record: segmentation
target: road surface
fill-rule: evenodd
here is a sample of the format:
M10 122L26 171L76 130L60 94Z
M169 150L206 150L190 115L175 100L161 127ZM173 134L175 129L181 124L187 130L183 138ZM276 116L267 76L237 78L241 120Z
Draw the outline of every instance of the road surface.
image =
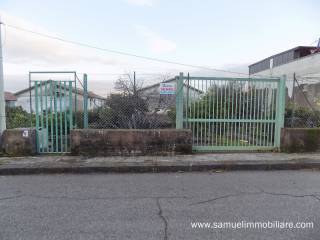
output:
M199 173L124 174L52 175L8 176L0 176L0 239L55 239L59 240L68 239L81 239L85 240L96 239L134 239L138 240L151 239L273 239L300 239L319 239L320 233L320 173L316 171L290 171L246 172ZM260 223L269 221L278 222L304 222L313 223L313 228L285 229L265 228L261 229L245 228L211 228L192 228L191 223L204 222L219 224L242 223L251 222Z

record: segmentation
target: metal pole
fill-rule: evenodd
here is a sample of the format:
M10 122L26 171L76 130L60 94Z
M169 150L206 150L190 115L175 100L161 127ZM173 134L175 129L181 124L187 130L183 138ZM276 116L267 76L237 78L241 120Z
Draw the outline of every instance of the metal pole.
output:
M291 127L294 127L294 119L295 115L294 117L295 110L295 106L294 91L296 79L296 75L294 72L293 78L292 93L292 108L291 123Z
M285 103L286 83L286 75L283 75L280 79L278 84L277 95L276 117L275 135L275 139L274 143L276 148L280 149L280 142L281 134L281 130L284 126L284 121Z
M177 84L176 85L176 129L182 129L183 127L183 77L183 73L180 73L179 77L176 80Z
M83 77L84 93L84 129L88 128L88 98L87 81L87 74L84 74Z
M32 106L32 95L31 90L32 92L31 85L31 74L29 71L29 97L30 105L29 103L30 111L30 128L34 127L33 126L32 117L33 113Z
M136 73L134 70L134 79L133 92L134 96L136 96Z
M0 18L0 56L0 117L0 136L6 128L6 118L5 107L4 88L4 82L3 67L3 63L2 48L1 29L2 23Z

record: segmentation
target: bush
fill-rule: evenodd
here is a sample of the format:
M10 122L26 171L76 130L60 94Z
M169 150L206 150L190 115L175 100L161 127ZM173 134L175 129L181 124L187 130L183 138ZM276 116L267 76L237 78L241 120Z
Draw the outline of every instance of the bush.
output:
M165 128L172 127L173 125L172 119L165 113L160 114L155 111L151 113L148 109L147 101L138 96L130 95L116 94L112 94L107 98L107 102L106 106L100 107L91 111L89 111L88 116L89 128L109 128L113 129L117 128L128 129L144 129L161 128Z
M33 114L28 113L20 106L18 107L6 107L6 121L7 129L20 128L26 127L30 127L31 125L31 119L34 124L35 120L35 115Z
M296 106L294 109L292 104L290 104L286 107L285 112L285 127L306 128L311 128L320 127L320 112L309 108L302 107ZM294 110L294 115L293 112L293 108Z

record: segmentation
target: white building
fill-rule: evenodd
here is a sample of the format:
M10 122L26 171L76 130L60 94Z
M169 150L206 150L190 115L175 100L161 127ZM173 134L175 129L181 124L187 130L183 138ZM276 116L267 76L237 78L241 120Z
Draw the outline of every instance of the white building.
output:
M47 81L38 85L38 99L40 104L41 100L40 94L42 96L42 100L43 108L47 100L48 109L50 106L50 96L56 96L57 110L60 111L60 99L61 101L61 107L63 111L69 106L69 87L66 85L65 89L63 84L57 86L55 92L49 89L54 89L50 83L52 81ZM35 86L30 87L32 88L27 88L22 90L15 93L16 101L15 106L21 106L25 111L30 112L30 96L31 94L32 107L32 111L35 112ZM92 110L105 104L106 100L105 98L96 94L92 92L88 92L88 110ZM83 111L84 101L84 94L83 90L79 89L72 88L72 96L73 108L75 111L75 103L77 99L77 111Z
M142 98L148 102L148 106L150 111L152 112L156 110L160 112L161 113L165 112L171 108L174 108L176 103L176 95L174 94L160 94L160 83L156 83L158 84L151 85L143 88L139 90L139 93ZM194 100L199 98L204 92L201 90L191 86L187 86L187 84L184 84L183 89L184 98L186 99L186 96L189 95L190 101L194 101ZM175 90L176 88L176 79L174 78L162 82L162 83L166 83L173 84Z
M316 47L310 46L299 46L294 48L274 55L257 62L249 66L249 75L259 77L267 76L274 77L279 77L283 75L287 75L287 87L289 91L289 96L292 91L292 80L295 73L296 77L302 81L307 82L308 78L310 80L320 78L320 49Z

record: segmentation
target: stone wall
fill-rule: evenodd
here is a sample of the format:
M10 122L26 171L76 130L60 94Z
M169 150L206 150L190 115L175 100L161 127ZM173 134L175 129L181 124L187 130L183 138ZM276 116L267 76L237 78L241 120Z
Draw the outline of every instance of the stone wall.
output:
M27 128L22 128L18 129L8 129L3 132L1 142L2 150L4 155L13 156L26 156L35 155L37 151L36 146L36 131L35 129Z
M71 131L71 154L76 155L103 156L127 156L150 155L163 155L184 154L188 154L192 153L192 136L190 130L162 129L152 129L148 130L144 129L77 129Z
M316 152L320 151L320 128L283 128L281 134L281 151L286 152Z

